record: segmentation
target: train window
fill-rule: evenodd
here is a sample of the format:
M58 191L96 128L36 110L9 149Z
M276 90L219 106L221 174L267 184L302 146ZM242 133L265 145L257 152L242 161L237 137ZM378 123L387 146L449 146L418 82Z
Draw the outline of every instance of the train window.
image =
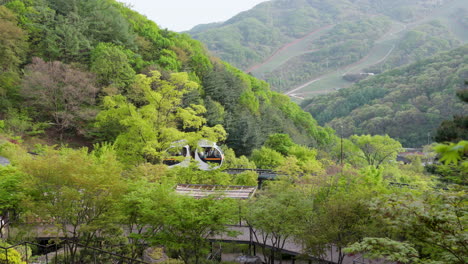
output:
M188 152L187 147L172 147L167 150L168 154L169 157L165 158L163 161L164 164L170 166L176 165L179 164L185 160L187 156Z
M222 154L217 148L211 147L199 147L197 150L198 157L204 162L207 163L212 163L221 164L223 159L223 155Z

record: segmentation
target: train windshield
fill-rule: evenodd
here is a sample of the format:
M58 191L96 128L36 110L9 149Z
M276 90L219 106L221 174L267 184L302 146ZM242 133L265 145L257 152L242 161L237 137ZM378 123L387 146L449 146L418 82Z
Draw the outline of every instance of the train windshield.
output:
M172 147L167 150L167 152L169 157L165 158L163 161L164 164L169 166L176 165L180 163L184 160L187 155L188 151L187 151L186 147Z
M217 149L213 147L200 147L197 149L197 153L199 157L203 162L208 163L212 163L221 164L222 162L223 156L221 152Z

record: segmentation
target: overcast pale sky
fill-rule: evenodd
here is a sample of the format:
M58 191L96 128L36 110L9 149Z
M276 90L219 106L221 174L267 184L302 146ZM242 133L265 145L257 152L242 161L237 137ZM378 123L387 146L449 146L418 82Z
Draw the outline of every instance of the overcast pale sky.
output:
M250 9L259 3L268 0L118 0L121 2L130 4L134 10L145 15L150 19L154 21L162 28L167 28L170 30L178 32L188 30L199 24L224 21L241 12Z

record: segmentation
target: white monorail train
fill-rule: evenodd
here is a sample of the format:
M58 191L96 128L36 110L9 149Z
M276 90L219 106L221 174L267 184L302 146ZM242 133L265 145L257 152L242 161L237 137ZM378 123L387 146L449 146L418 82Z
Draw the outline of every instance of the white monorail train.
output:
M197 145L195 149L190 147L185 140L181 140L183 141L174 142L171 147L166 151L171 155L162 162L170 167L181 166L185 167L189 165L192 158L198 163L198 167L203 170L209 170L218 168L222 165L224 158L223 152L221 151L220 147L216 145L216 143L205 140L200 140Z

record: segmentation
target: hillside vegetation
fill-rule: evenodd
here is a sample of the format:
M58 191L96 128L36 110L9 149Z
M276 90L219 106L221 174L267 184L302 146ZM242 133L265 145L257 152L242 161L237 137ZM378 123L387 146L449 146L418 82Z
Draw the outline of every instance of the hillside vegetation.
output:
M439 136L454 142L426 148L429 153L412 157L412 165L395 162L403 144L387 135L354 135L337 141L333 129L320 127L314 119L286 96L269 90L269 85L214 57L208 56L201 43L186 35L162 30L152 21L113 0L0 0L0 263L94 263L148 263L145 254L166 264L194 264L225 263L213 256L223 248L246 254L246 247L212 240L236 236L239 230L255 244L254 252L264 263L273 264L291 260L285 245L301 248L299 254L315 262L345 264L361 257L413 264L443 263L466 264L467 254L466 228L468 224L466 196L468 169L468 144L459 123L467 117L446 121ZM352 110L366 123L379 127L379 120L365 120L367 114L376 115L389 122L394 118L412 124L449 115L448 104L466 113L467 89L457 92L462 102L452 100L451 89L456 89L467 76L466 47L365 80L353 88L337 93L338 100L324 97L314 103L322 122L338 111L343 117ZM201 168L195 158L179 166L167 166L165 161L178 161L177 144L186 145L205 161L225 161L217 168ZM372 26L387 21L376 17L363 33L355 29L354 21L341 26L359 36L370 34L376 39L384 30ZM206 140L219 142L225 155L212 160L204 154L213 150L199 147ZM262 182L254 168L271 169L271 180ZM323 38L322 45L345 40L337 31L332 39ZM424 167L421 162L433 162L435 154L443 161ZM385 127L387 133L403 126L392 124ZM19 241L35 241L40 236L43 245ZM358 127L362 122L352 120L347 123ZM387 6L390 14L403 14ZM380 100L387 100L384 104L372 105ZM369 103L365 111L357 107ZM236 225L247 223L251 228Z
M395 46L395 48L386 59L382 62L374 65L365 70L367 72L380 73L387 70L414 62L432 56L438 52L450 50L460 45L460 41L443 24L436 20L434 20L416 27L413 29L405 33Z
M447 51L468 41L468 35L464 29L463 24L467 16L467 3L461 0L439 1L346 1L286 1L274 0L260 4L252 9L242 13L223 23L198 26L188 33L205 43L210 51L238 67L270 83L274 90L284 92L300 100L319 94L327 93L336 89L349 87L354 81L363 78L358 74L368 72L377 73L413 62L443 51ZM351 78L341 78L349 74Z
M345 136L356 134L387 134L399 140L405 147L414 147L423 145L431 142L437 128L442 121L456 115L466 115L468 111L467 105L456 98L456 90L464 87L464 82L468 77L468 46L466 45L450 52L442 53L429 59L423 60L404 67L398 68L360 82L350 88L343 89L331 94L313 98L304 102L303 106L314 115L320 124L328 124Z
M318 126L313 118L284 96L271 91L268 84L244 73L208 54L199 42L186 35L163 30L147 18L112 0L79 1L49 0L34 1L24 0L5 1L0 7L0 52L2 71L0 75L0 112L5 122L6 130L22 135L41 135L44 131L48 134L67 139L78 135L88 144L107 141L115 144L125 159L134 162L140 160L160 160L162 153L172 142L183 139L195 142L199 137L225 143L239 154L249 154L251 150L263 144L264 136L271 133L288 133L296 141L306 145L323 146L333 141L332 131Z
M377 17L366 20L360 20L352 22L344 22L336 25L323 36L310 44L310 52L291 58L273 71L260 75L263 78L279 91L284 91L291 87L295 87L321 75L326 72L339 67L357 62L369 53L375 42L379 38L390 29L391 24L389 20L381 17Z

